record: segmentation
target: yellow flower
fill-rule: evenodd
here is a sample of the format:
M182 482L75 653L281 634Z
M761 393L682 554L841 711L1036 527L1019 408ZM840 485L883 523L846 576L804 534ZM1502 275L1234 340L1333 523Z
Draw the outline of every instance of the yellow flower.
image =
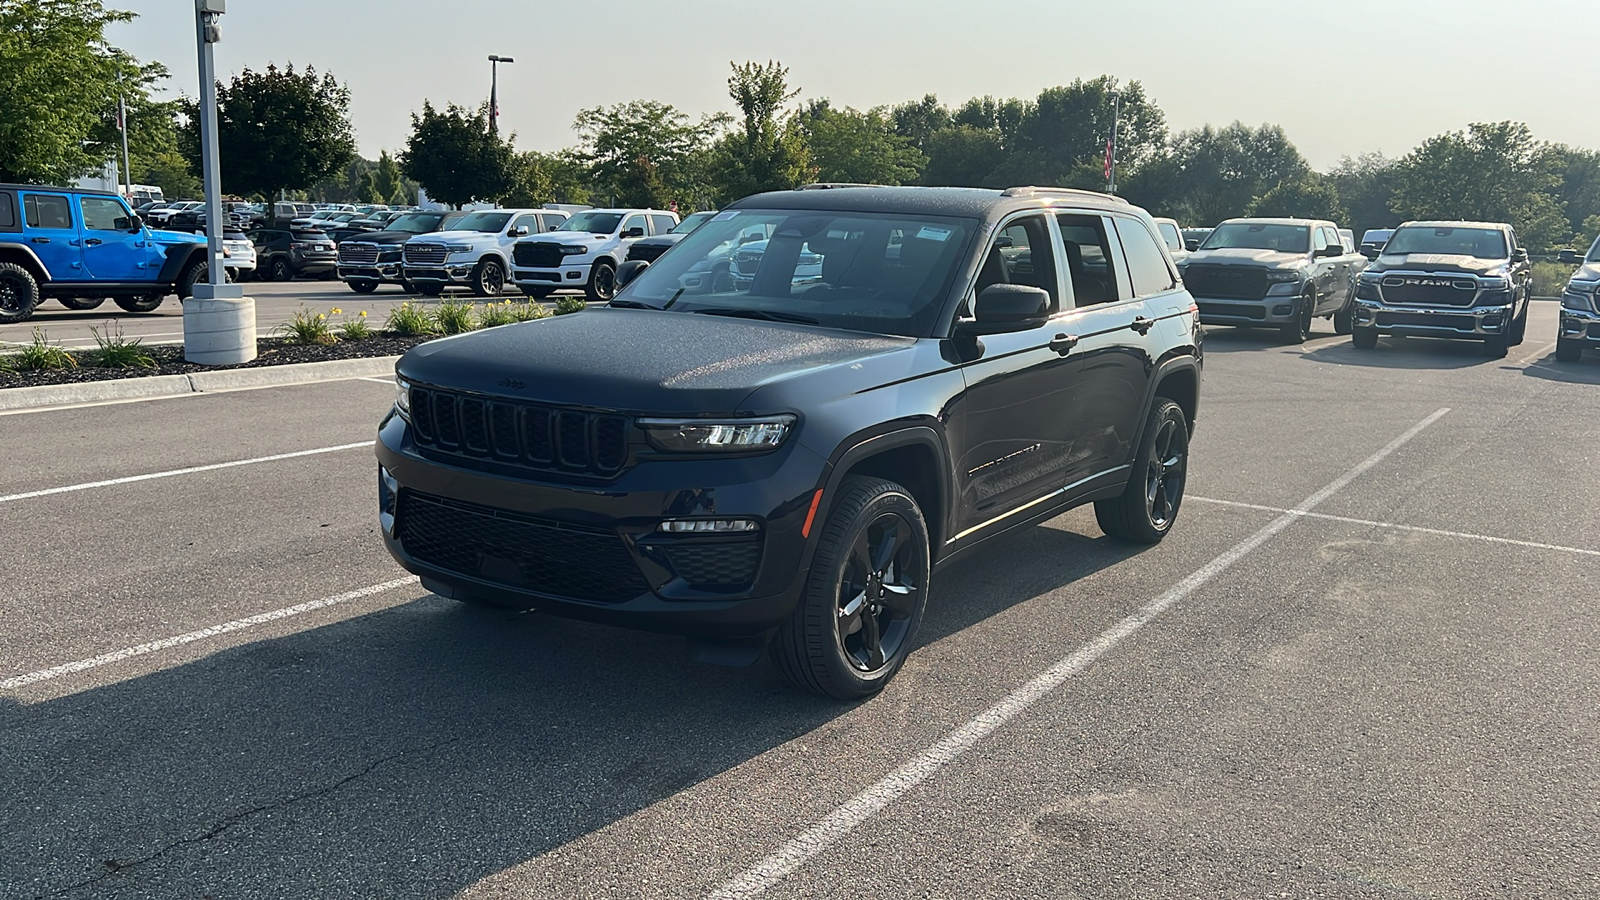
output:
M360 312L360 317L364 318L368 316L368 312L364 310Z
M329 313L333 315L342 314L342 309L336 307L331 309Z

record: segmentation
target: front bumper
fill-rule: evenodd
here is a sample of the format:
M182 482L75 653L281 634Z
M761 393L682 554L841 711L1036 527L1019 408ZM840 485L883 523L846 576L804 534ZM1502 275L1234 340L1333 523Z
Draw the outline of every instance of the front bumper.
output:
M1559 337L1566 340L1583 341L1594 347L1600 347L1600 314L1587 310L1574 309L1563 307L1560 312Z
M1295 322L1299 303L1300 285L1291 283L1273 284L1266 296L1258 300L1246 300L1204 297L1198 294L1194 295L1202 324L1238 326L1279 326Z
M417 448L409 423L391 412L378 434L380 528L387 549L403 567L423 578L431 590L450 596L472 597L574 617L663 632L715 638L743 638L764 635L789 618L805 584L808 542L804 529L815 491L826 480L827 462L792 440L774 453L725 459L640 459L610 482L564 482L561 476L523 472L514 477L465 460L444 461ZM760 523L753 548L727 535L670 535L657 531L663 519L750 518ZM723 582L697 585L683 574L693 568Z
M593 260L578 261L553 268L516 266L513 270L513 280L519 287L540 288L580 287L587 283L590 276Z
M296 271L303 274L320 274L335 270L337 266L337 254L329 252L312 252L308 253L290 253L290 259Z
M1468 307L1403 305L1386 304L1381 301L1358 297L1354 302L1352 324L1359 328L1375 328L1379 333L1403 336L1485 339L1509 334L1515 304L1509 303Z
M401 275L405 280L415 283L459 284L466 285L471 282L473 273L477 264L476 260L459 263L448 262L441 266L414 266L402 263L400 267Z
M375 281L386 284L403 284L402 265L396 261L395 263L381 263L370 266L355 266L339 265L338 270L338 276L341 280L350 281Z

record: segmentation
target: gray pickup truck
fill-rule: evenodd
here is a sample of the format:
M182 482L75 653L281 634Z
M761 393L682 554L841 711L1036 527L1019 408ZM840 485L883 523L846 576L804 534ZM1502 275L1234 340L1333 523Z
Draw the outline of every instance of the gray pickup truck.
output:
M1275 327L1289 343L1301 343L1309 337L1313 318L1332 318L1336 333L1350 334L1354 282L1368 261L1343 242L1334 223L1321 220L1282 218L1237 218L1219 224L1180 267L1185 285L1199 304L1201 323L1245 327Z

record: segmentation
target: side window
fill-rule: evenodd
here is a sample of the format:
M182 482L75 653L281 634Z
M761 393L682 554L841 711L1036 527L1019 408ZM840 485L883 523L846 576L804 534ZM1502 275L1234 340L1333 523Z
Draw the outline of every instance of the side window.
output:
M1116 266L1112 265L1113 255L1105 226L1105 219L1097 215L1067 214L1058 214L1057 220L1062 236L1067 271L1071 281L1076 305L1080 307L1119 299Z
M1003 283L1033 286L1046 290L1050 296L1049 308L1052 313L1061 309L1054 257L1048 225L1043 216L1028 216L1013 221L998 232L983 262L975 286L974 297L990 286Z
M1116 216L1113 221L1125 255L1131 283L1135 296L1144 297L1167 291L1175 286L1175 280L1154 238L1142 222Z
M652 226L652 234L659 235L663 235L669 233L676 224L671 215L661 215L653 214L649 216Z
M1343 244L1335 229L1323 226L1320 230L1323 233L1327 246L1343 249Z
M631 230L638 229L636 236L645 235L649 233L646 222L645 216L641 215L628 216L625 221L619 234L626 237Z
M538 214L525 214L514 219L509 230L514 231L520 227L525 227L529 234L536 234L541 231Z
M542 231L555 231L565 219L563 216L552 214L540 214L543 225L539 230Z
M0 192L0 229L15 230L17 226L14 200L11 194L4 192Z
M1320 252L1329 246L1327 230L1319 227L1312 230L1313 246L1314 251Z
M80 205L85 229L97 231L125 231L131 227L131 222L125 209L119 201L110 198L85 196L80 198Z
M1167 222L1158 222L1158 228L1168 249L1175 252L1183 249L1183 241L1175 225Z
M47 194L26 194L24 198L25 219L28 226L35 228L56 229L69 229L73 227L68 199L64 196Z

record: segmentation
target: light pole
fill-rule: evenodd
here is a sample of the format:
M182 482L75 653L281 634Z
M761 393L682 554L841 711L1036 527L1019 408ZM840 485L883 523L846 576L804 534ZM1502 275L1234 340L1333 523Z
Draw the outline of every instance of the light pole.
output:
M194 285L192 297L183 300L185 358L191 362L216 365L246 362L256 357L255 315L253 299L244 297L242 285L227 284L222 249L223 211L221 201L217 117L217 98L213 45L221 40L220 17L225 11L226 0L195 0L200 84L199 124L206 213L208 283Z
M497 67L499 63L514 64L514 59L510 57L504 57L497 55L489 55L488 59L491 63L492 74L489 119L489 131L492 135L497 133L498 104L497 97Z

